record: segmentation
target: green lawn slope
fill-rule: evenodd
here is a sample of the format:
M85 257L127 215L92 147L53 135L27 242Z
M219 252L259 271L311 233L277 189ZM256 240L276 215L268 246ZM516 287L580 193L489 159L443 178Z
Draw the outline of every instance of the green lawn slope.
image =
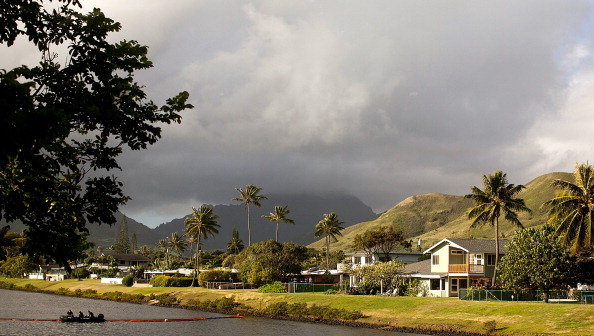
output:
M464 301L454 298L361 296L339 294L331 295L309 293L289 294L275 294L259 293L254 290L211 290L199 287L164 287L141 288L102 284L97 280L87 280L79 281L75 279L57 282L50 282L39 280L0 278L0 281L13 283L20 288L30 285L47 291L65 289L71 291L93 289L99 293L116 292L148 295L153 294L157 295L167 293L180 298L182 307L193 300L213 300L225 297L233 297L236 301L257 309L265 309L268 305L278 302L315 304L360 311L366 316L358 322L414 328L474 332L485 332L484 322L494 321L496 325L495 335L594 335L594 305L586 304L561 304L537 302Z

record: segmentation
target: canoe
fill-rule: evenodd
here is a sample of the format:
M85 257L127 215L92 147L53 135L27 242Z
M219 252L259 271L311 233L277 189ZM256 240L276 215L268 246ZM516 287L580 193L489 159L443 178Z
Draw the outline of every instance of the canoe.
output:
M71 322L86 323L90 323L105 322L106 321L103 316L99 317L84 317L72 316L64 315L59 317L62 322Z

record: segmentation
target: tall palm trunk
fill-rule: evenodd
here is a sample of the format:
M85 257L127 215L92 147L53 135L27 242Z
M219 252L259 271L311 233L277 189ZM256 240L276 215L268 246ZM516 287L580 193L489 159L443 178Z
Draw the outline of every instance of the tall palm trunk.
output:
M247 208L247 214L248 218L247 222L248 230L248 247L251 246L251 237L250 220L250 208L248 203Z
M195 284L195 283L197 276L197 272L199 264L200 258L200 254L201 250L200 245L200 235L198 235L197 243L196 247L195 264L193 275L192 284L191 283L192 288Z
M495 264L493 273L492 284L494 286L496 286L496 279L497 271L499 256L499 232L498 221L498 217L496 217L495 222L495 245L496 243L495 250Z
M329 254L330 236L328 235L326 235L326 270L329 271Z
M276 224L276 230L275 239L278 243L278 235L279 225L279 221L277 221Z

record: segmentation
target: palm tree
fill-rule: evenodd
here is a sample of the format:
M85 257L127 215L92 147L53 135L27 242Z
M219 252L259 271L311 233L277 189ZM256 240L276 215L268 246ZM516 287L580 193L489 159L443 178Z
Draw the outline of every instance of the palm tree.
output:
M164 252L165 256L165 269L169 269L170 265L169 258L169 240L166 238L159 240L157 244L158 248Z
M276 222L276 240L278 243L278 233L279 223L281 222L295 224L294 220L290 219L286 217L290 212L290 211L287 206L275 206L275 210L274 212L269 214L270 215L264 215L261 217L269 219L270 222Z
M191 286L194 286L197 270L199 265L199 261L201 250L201 238L207 239L209 235L213 236L219 232L218 229L220 226L217 222L218 216L213 214L213 207L206 205L201 205L199 209L193 208L193 214L184 221L186 236L188 236L190 240L196 243L196 251L194 273Z
M316 226L315 237L320 237L325 234L326 244L326 270L329 270L329 258L330 238L334 241L338 240L336 236L342 236L341 230L345 229L341 225L345 223L338 220L338 216L333 212L328 214L324 214L324 219L318 222Z
M253 185L247 185L245 191L240 188L236 188L240 195L240 197L233 198L232 201L241 201L245 205L247 212L248 239L248 246L251 246L251 240L250 217L250 203L257 207L261 207L260 201L268 197L259 194L262 190L262 188L257 187Z
M186 243L178 233L179 232L174 232L170 238L169 237L168 243L170 248L177 253L178 257L181 257L183 252L184 252L187 245Z
M232 235L232 239L229 241L227 245L227 249L230 253L234 254L238 254L244 248L243 241L239 238L239 234L236 228L233 228Z
M523 185L508 184L506 175L501 171L497 171L491 175L483 175L483 191L475 186L470 187L472 193L464 196L466 198L471 199L475 202L476 206L468 209L467 215L468 219L472 219L471 228L475 228L487 223L495 228L495 266L492 283L495 285L497 268L499 257L499 219L502 214L506 220L520 228L524 228L518 218L517 212L526 212L530 213L531 211L525 204L524 200L516 197L519 192L525 188Z
M544 203L543 206L549 206L549 223L556 226L555 236L562 236L562 245L573 253L577 253L594 247L594 167L586 163L580 165L576 164L574 175L575 183L558 179L553 182L553 186L558 189L556 196L552 199Z

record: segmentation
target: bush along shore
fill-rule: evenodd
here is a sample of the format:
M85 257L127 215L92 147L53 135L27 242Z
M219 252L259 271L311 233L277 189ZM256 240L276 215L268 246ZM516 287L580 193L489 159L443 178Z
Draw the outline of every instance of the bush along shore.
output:
M237 302L234 296L203 300L193 299L182 300L178 297L176 292L157 294L124 293L119 291L109 291L101 293L94 289L78 289L72 290L62 287L55 289L43 289L28 283L23 286L19 286L13 282L0 281L0 288L7 289L28 291L59 295L141 304L147 304L165 307L171 307L225 314L246 316L324 324L376 329L388 331L433 335L443 335L476 336L490 334L463 331L458 328L447 326L427 328L400 326L390 324L363 322L358 320L365 317L361 311L330 307L326 305L308 305L304 303L295 303L279 302L273 303L264 308L259 309Z

